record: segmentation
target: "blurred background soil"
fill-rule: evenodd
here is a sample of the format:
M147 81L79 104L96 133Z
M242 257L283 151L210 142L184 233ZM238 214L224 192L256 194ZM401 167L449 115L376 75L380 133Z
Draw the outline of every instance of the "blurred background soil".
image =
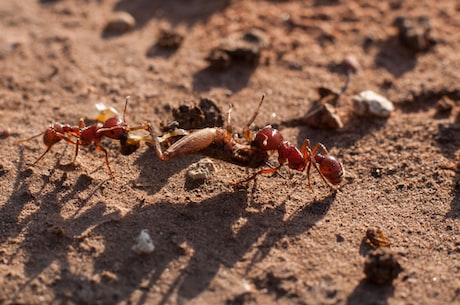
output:
M398 0L376 2L343 0L305 1L146 0L0 1L0 250L0 304L449 304L460 303L460 175L458 170L460 142L460 6L458 1ZM119 154L117 141L103 140L115 178L111 179L101 153L92 147L82 147L75 164L70 164L74 154L74 146L59 142L36 166L30 166L46 148L40 139L16 143L43 131L53 122L77 125L80 118L93 125L98 102L123 111L125 96L130 96L125 119L131 127L149 120L158 131L174 119L186 117L203 100L210 100L219 126L231 104L233 130L240 133L264 93L266 99L254 124L254 130L273 123L289 141L300 147L306 137L314 144L321 142L343 163L347 173L339 191L334 193L312 172L314 193L309 189L306 175L283 167L278 174L263 176L234 188L228 182L244 179L252 171L220 160L212 160L215 171L203 181L187 180L186 169L202 158L198 155L181 156L169 161L159 161L153 149L145 144L129 157ZM369 89L392 101L395 109L388 118L356 115L352 96ZM143 229L148 231L155 247L152 253L138 254L131 249ZM332 113L330 124L308 119L308 114L324 104ZM348 73L352 76L347 90L338 96L332 93L343 87Z

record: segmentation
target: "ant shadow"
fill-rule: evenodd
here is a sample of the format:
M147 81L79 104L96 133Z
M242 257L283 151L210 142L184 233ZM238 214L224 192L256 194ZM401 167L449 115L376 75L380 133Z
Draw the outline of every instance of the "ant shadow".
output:
M29 186L30 179L33 175L32 169L21 170L24 164L23 149L20 149L16 176L13 182L11 194L4 204L0 207L2 230L0 236L0 245L5 245L10 240L18 237L23 231L24 237L14 255L9 258L8 265L18 257L25 255L24 272L29 280L13 294L8 297L12 300L21 293L30 282L38 276L57 259L62 270L68 270L70 267L66 260L60 259L59 255L68 251L69 246L75 245L75 240L73 236L85 231L95 219L99 221L113 217L113 213L107 215L105 203L99 202L76 218L64 219L60 214L65 205L76 204L83 206L90 200L96 190L100 188L100 184L85 198L81 198L80 194L88 189L92 184L91 178L82 174L74 185L68 185L66 172L56 179L51 180L50 177L56 175L52 170L49 176L41 176L43 185L39 190L32 193ZM52 190L44 193L44 185L52 186ZM36 207L34 212L29 212L28 205ZM69 235L70 230L73 235Z
M177 278L169 279L169 286L166 293L158 300L158 304L170 304L173 293L177 293L179 300L191 300L207 289L221 267L233 267L251 248L262 236L266 235L259 248L256 259L261 260L268 255L271 248L281 239L286 236L294 236L306 232L319 220L325 216L333 200L333 195L321 201L316 201L306 206L288 220L283 220L286 210L286 202L278 206L254 212L246 210L248 193L243 191L224 193L198 203L179 204L170 202L163 202L152 205L137 206L118 223L105 223L94 230L94 235L105 235L106 251L96 258L95 270L113 270L119 280L111 285L111 289L118 292L118 297L122 300L128 299L143 280L148 282L147 291L161 282L169 266L175 261L187 261ZM119 241L132 236L125 236L130 232L137 232L146 227L153 237L156 248L154 253L140 260L126 249L120 250ZM112 257L119 257L116 252L126 252L114 271ZM246 219L246 223L235 232L232 226L241 218ZM148 296L145 291L137 304L143 304ZM108 287L94 288L98 291ZM118 232L108 236L107 232Z
M204 157L197 155L189 155L171 159L173 160L163 161L159 160L153 148L150 147L135 159L134 164L140 169L139 178L135 181L135 185L144 190L149 194L154 194L160 191L163 186L168 182L168 178L188 167L193 163Z
M385 69L397 78L414 69L417 64L417 56L413 52L401 45L398 36L393 36L381 43L377 43L377 47L379 48L379 51L375 57L374 62L376 65ZM366 45L365 41L364 50L368 49L371 45Z
M460 157L457 152L460 145L460 113L458 113L454 122L450 124L439 124L439 130L437 140L439 146L443 155L447 156L450 160L455 160L456 164L456 174L453 181L453 186L451 192L454 198L452 199L450 211L446 215L447 218L459 218L460 216Z
M64 218L61 214L66 205L86 206L100 185L95 186L95 191L87 192L93 184L88 176L82 175L73 186L67 184L66 172L56 179L45 181L52 191L31 193L29 186L31 171L21 172L18 167L18 174L14 182L12 194L1 210L2 223L8 226L8 230L2 230L0 241L1 245L23 233L25 238L21 242L18 251L25 261L24 269L28 280L9 298L13 301L31 282L46 270L53 270L53 285L48 286L55 291L56 299L70 299L78 303L111 303L130 299L136 291L141 293L138 304L146 303L147 297L152 297L152 288L167 285L166 293L156 295L158 304L173 303L176 294L178 300L191 300L207 289L222 267L233 267L258 243L258 251L253 257L249 268L269 255L270 249L285 237L292 237L306 232L325 216L335 198L335 193L319 200L308 203L286 219L287 199L276 205L260 203L255 203L248 190L224 192L200 202L179 203L168 201L147 204L143 201L137 204L125 215L109 211L103 201L97 200L88 208L83 211L79 209L72 215ZM101 276L98 280L75 273L75 260L69 261L70 248L77 253L94 256L93 276ZM130 250L134 237L143 229L147 229L151 235L156 248L153 253L141 257ZM25 213L26 205L33 203L37 210L18 221L20 214ZM179 264L185 266L173 278L168 270ZM156 168L156 171L171 172L171 165ZM92 242L96 237L104 247L92 247ZM153 152L146 152L144 158L150 158ZM80 196L83 192L89 193L85 199ZM14 255L9 261L15 260Z
M376 300L380 300L379 304L385 305L388 304L388 299L394 295L394 285L377 285L363 279L358 285L347 299L346 305L368 305L375 304Z

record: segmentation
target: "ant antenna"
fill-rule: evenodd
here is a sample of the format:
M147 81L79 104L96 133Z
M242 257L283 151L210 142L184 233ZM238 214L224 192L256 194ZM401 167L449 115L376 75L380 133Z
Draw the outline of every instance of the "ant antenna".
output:
M243 137L248 140L252 138L251 135L250 126L255 120L258 115L260 109L262 105L264 99L264 95L263 94L256 109L252 116L248 122L243 128Z
M130 96L126 96L125 101L125 105L123 113L123 122L126 122L125 118L125 114L127 109L128 100L130 99Z

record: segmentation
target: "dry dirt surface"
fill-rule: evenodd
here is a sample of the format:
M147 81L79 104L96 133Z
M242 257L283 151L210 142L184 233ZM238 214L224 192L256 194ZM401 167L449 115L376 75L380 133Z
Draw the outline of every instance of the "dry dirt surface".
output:
M459 163L460 135L460 2L453 0L362 1L340 0L319 1L91 0L33 1L0 1L0 186L0 304L455 304L460 304L460 184ZM203 158L193 153L162 162L151 147L144 144L130 156L121 155L118 142L105 137L100 144L107 149L114 178L110 177L102 153L91 146L81 147L76 163L70 165L76 146L60 141L35 165L31 165L46 149L41 138L17 143L45 130L53 121L77 126L80 118L95 125L95 104L102 102L123 112L125 96L130 96L125 119L131 127L150 121L157 132L174 119L172 114L181 105L193 105L205 98L214 102L224 117L229 106L233 104L232 123L236 133L248 121L263 93L266 99L253 125L254 131L270 123L278 128L285 138L299 147L307 137L314 144L321 141L347 170L341 186L336 193L324 184L316 171L312 172L314 194L308 186L306 173L282 167L277 174L259 176L254 180L234 187L228 183L246 178L252 170L213 158L214 172L203 181L188 181L187 168ZM394 102L394 110L388 118L355 115L352 97L365 90L373 90ZM305 115L323 102L341 119L343 126L333 129L307 125ZM348 71L343 59L356 59L347 91L336 98L320 99L319 93L343 87ZM141 230L147 230L156 249L142 255L131 250ZM277 164L276 151L269 163Z

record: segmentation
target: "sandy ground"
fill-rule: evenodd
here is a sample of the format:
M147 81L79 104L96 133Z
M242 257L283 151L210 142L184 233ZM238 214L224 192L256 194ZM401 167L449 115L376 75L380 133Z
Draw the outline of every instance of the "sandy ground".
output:
M460 188L459 183L460 115L460 6L458 1L361 1L235 1L175 0L171 1L141 0L22 1L0 1L0 161L0 304L448 304L460 303ZM30 166L46 148L40 138L18 144L18 140L43 132L53 121L76 126L81 116L94 125L95 104L102 102L123 111L125 96L131 96L125 119L131 127L150 120L158 132L162 124L172 121L172 109L207 98L213 100L224 114L232 103L232 122L237 132L246 123L263 93L266 99L254 124L255 131L268 123L276 124L286 140L300 146L306 137L313 143L322 142L343 164L347 174L338 192L333 192L313 173L314 194L308 187L306 175L283 167L279 174L263 176L234 188L228 182L243 179L252 171L220 160L212 160L216 170L204 183L191 183L186 178L186 169L203 157L191 154L161 162L152 148L144 144L130 156L120 155L117 141L103 138L102 145L107 149L114 176L111 180L102 154L91 146L81 148L76 163L70 166L75 146L59 142L36 166ZM306 125L304 116L319 101L318 87L341 88L346 78L340 63L351 54L361 66L352 76L348 90L332 105L344 123L342 128L331 130ZM263 37L264 47L256 57L228 63L228 69L213 71L205 59L211 50L231 37L255 30ZM395 280L385 284L373 283L364 273L364 265L373 252L365 239L368 228L379 227L392 245L383 249L394 261L388 268L403 268ZM359 117L353 113L352 96L364 90L375 90L393 102L395 109L389 118ZM397 16L413 20L425 15L431 31L411 45L403 45L398 36ZM107 23L118 10L130 13L137 23L134 28L124 33L107 31ZM184 39L175 50L157 46L161 29L172 29ZM131 250L143 228L149 232L156 250L140 255ZM419 35L424 23L415 25Z

